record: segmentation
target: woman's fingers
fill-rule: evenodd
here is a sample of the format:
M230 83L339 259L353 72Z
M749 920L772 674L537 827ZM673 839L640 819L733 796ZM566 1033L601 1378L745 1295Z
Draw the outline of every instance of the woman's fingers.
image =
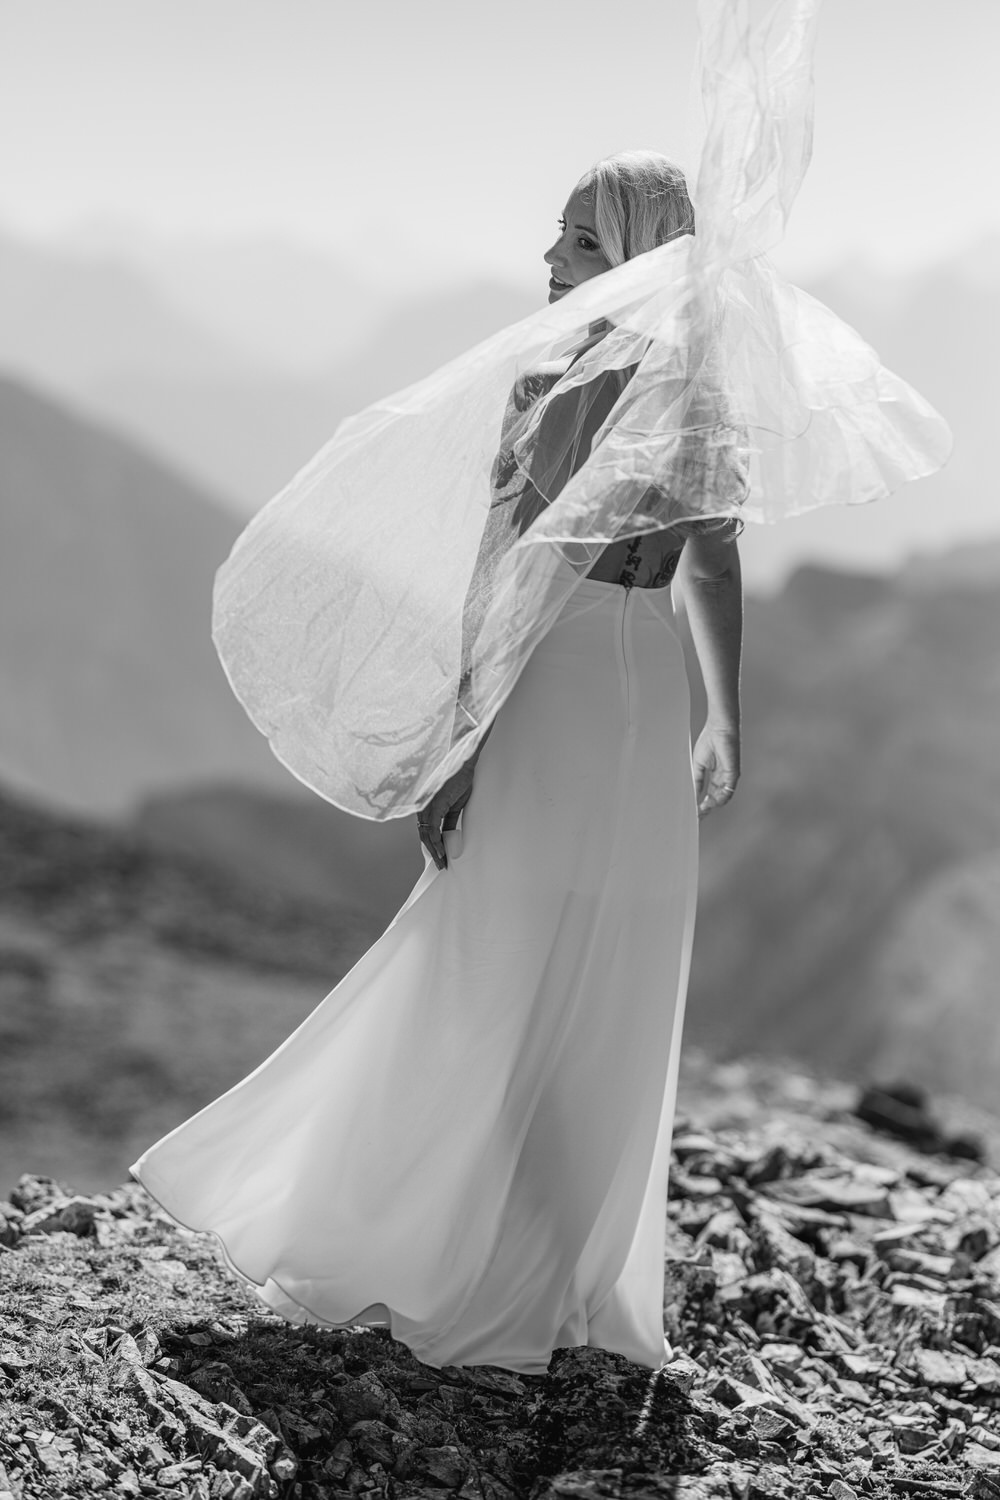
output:
M418 828L421 842L428 851L438 869L447 868L447 858L443 836L444 831L452 831L457 827L459 816L471 797L472 785L470 776L456 773L456 777L442 787L418 815ZM455 781L458 776L465 785L456 797Z
M421 842L428 851L438 869L446 868L447 860L443 837L443 828L448 810L447 801L439 791L418 815L418 826Z
M444 846L442 827L441 822L435 823L430 821L426 809L420 816L426 821L417 821L421 844L428 850L437 869L446 868L447 862Z
M735 791L739 774L717 769L706 775L704 788L699 795L698 806L699 818L717 807L725 806L731 799Z
M713 781L702 800L699 810L702 815L716 808L726 805L731 799L735 791L735 784L719 784Z
M710 760L701 758L697 752L697 747L693 763L696 799L700 817L709 807L708 799L714 767L714 758Z

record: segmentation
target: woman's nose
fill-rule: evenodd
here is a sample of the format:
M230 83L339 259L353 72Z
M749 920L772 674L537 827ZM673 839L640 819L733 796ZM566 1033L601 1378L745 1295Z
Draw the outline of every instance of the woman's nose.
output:
M558 259L559 245L558 239L543 255L543 260L550 265L555 265Z

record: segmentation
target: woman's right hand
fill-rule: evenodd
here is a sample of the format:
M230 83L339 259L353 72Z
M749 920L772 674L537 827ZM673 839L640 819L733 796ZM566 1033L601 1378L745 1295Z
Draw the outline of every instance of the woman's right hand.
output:
M438 869L448 868L443 833L456 828L459 815L467 804L471 796L477 756L473 757L448 778L424 807L418 812L418 829L421 842L428 851Z
M740 776L740 732L738 726L718 727L707 721L693 747L692 756L699 820L715 808L727 805L736 789Z

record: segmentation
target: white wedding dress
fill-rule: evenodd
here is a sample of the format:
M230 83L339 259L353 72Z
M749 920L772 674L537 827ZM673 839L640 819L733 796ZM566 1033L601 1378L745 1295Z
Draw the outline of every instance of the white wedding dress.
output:
M695 904L698 825L690 755L688 683L669 588L628 588L586 578L528 660L483 749L461 828L445 837L449 868L438 872L431 861L387 931L276 1052L245 1079L147 1150L130 1170L177 1222L218 1236L228 1265L285 1319L329 1326L384 1322L427 1365L491 1364L526 1373L543 1373L555 1347L593 1344L654 1368L663 1362L662 1289L668 1161Z

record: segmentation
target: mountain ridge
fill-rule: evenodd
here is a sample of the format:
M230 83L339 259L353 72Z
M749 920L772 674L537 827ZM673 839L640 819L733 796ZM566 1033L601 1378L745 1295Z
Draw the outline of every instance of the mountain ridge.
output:
M221 506L144 452L19 382L0 376L0 494L7 543L0 553L0 765L7 781L83 810L125 808L139 787L221 773L281 786L286 777L233 698L210 643L212 576L234 542L240 526Z
M53 356L46 364L45 387L142 444L218 493L243 518L275 494L330 437L341 419L368 402L428 373L444 360L538 306L544 292L513 282L428 287L409 297L399 288L355 288L350 317L337 313L346 268L332 259L329 295L323 287L322 258L288 256L289 276L281 276L281 247L257 255L236 250L224 317L209 318L205 335L226 347L221 362L202 358L197 347L169 376L156 352L162 337L131 341L135 354L126 360L101 357L85 379L69 374ZM796 551L855 557L867 546L876 567L899 555L898 537L911 532L914 546L939 545L942 514L950 515L956 539L997 528L986 477L991 469L992 413L1000 400L1000 278L989 271L990 243L986 241L934 264L895 274L853 261L805 283L874 346L883 360L937 405L954 428L957 446L949 467L888 501L852 514L808 513L794 524L746 536L746 573L771 578ZM130 276L144 278L147 297L161 300L160 320L180 327L207 317L221 276L218 254L203 250L171 258L152 253L124 262ZM310 334L310 358L297 369L286 341L270 360L263 353L286 305L289 324L305 325L301 294L288 284L297 268L317 299L317 321L327 329L327 356ZM4 343L13 293L0 280L0 361L15 375L26 350ZM89 339L82 358L95 343L117 349L115 327L123 321L110 298L101 305L108 338ZM44 302L34 342L44 350L59 333ZM246 300L245 322L256 352L248 356L239 339L239 288ZM365 307L363 325L353 315Z

